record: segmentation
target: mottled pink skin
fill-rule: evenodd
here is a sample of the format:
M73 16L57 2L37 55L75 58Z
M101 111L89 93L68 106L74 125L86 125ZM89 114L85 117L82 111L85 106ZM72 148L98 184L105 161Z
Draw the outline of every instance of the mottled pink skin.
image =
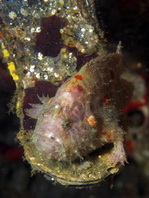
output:
M97 142L97 136L98 130L93 131L85 119L87 114L91 114L89 105L90 103L90 99L85 90L78 80L74 78L71 81L64 83L58 91L56 95L51 102L43 104L43 108L40 114L38 118L37 124L33 136L33 141L38 151L49 156L47 157L51 159L56 159L61 161L71 161L77 158L81 158L91 151L95 149L95 144L101 145L100 138ZM39 105L37 111L39 110ZM35 110L34 113L35 116Z

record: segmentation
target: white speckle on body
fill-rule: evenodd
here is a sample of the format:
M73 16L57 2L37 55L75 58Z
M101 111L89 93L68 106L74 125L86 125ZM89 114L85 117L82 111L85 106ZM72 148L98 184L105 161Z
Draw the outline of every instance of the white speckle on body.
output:
M17 15L14 11L10 11L12 12L9 12L9 16L11 19L15 19L17 16Z

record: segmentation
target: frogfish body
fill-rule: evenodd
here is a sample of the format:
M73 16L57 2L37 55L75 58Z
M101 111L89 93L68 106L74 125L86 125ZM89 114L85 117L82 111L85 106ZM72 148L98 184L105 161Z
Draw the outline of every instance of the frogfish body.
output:
M128 102L131 96L130 85L128 82L120 77L121 73L120 65L121 57L119 54L111 54L104 57L97 57L82 67L80 71L64 83L58 90L54 98L40 98L42 104L33 105L31 109L26 110L28 116L38 120L35 129L32 133L32 142L41 157L44 158L55 161L59 161L71 163L78 159L83 160L92 153L108 144L112 144L114 148L109 160L114 164L120 163L123 164L126 160L125 152L123 147L124 131L120 123L121 110Z

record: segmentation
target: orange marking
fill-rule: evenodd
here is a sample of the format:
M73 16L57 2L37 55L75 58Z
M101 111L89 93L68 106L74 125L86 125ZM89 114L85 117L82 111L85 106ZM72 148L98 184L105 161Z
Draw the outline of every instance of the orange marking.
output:
M83 76L80 74L78 74L74 76L75 78L79 80L83 80Z
M113 141L114 133L114 131L112 130L110 130L107 137L108 141L111 142Z
M97 122L94 116L92 115L88 117L87 116L87 120L90 126L95 126Z
M106 141L111 142L113 142L114 134L114 130L109 130L107 131L103 129L102 132L102 133L104 136L106 140Z
M51 102L53 98L50 98L48 101L49 104Z
M113 138L114 134L114 130L110 130L110 136L112 136Z

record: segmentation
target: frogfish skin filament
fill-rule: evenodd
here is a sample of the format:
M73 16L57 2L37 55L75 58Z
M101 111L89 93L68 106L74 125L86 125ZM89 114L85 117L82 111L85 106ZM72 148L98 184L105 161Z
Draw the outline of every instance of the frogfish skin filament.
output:
M27 115L32 118L37 119L37 123L35 129L32 133L31 141L39 155L43 159L55 161L72 163L76 160L85 160L91 153L103 148L106 144L111 144L113 148L110 153L108 160L115 165L119 163L123 165L126 160L125 152L123 147L124 133L123 125L121 127L121 110L127 104L131 96L130 86L131 87L130 83L120 77L121 73L121 69L120 65L121 59L121 55L117 54L110 54L103 57L98 57L92 60L83 66L79 72L65 82L58 90L54 98L42 97L40 99L42 104L32 105L32 108L26 110Z

